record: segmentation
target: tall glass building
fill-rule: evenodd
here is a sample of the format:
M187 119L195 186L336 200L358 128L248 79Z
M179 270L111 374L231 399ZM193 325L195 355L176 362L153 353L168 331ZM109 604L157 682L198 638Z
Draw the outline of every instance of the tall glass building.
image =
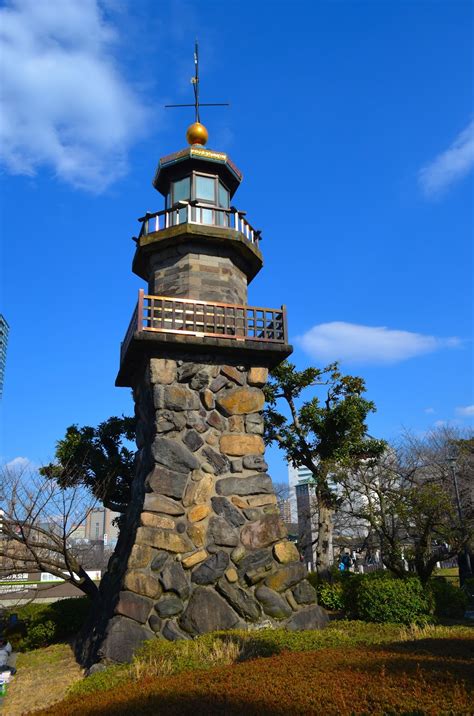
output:
M2 397L3 391L5 369L8 338L9 330L9 326L6 320L2 314L0 314L0 398Z

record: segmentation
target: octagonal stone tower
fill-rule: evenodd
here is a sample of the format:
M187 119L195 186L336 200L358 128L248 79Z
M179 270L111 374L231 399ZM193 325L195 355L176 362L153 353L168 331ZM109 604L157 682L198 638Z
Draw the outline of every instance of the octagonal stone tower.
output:
M103 618L88 661L127 661L140 641L151 638L184 639L217 629L286 625L287 629L318 628L326 624L326 615L316 604L316 593L308 581L296 547L288 541L264 458L263 426L264 387L269 371L293 351L287 342L285 309L247 306L247 286L261 268L260 234L230 202L243 176L225 153L208 150L198 142L203 134L195 124L188 131L192 146L161 159L153 183L165 199L165 209L142 217L132 270L148 283L147 293L140 291L138 303L121 348L120 370L115 384L133 388L137 422L137 460L131 502L121 530L118 546L103 582Z

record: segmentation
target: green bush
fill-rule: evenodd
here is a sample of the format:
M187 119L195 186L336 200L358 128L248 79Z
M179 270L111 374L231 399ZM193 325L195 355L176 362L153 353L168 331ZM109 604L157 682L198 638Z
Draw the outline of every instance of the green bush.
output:
M325 608L332 611L339 611L345 609L345 603L344 586L342 581L332 583L326 582L321 582L317 587L318 603Z
M345 588L345 598L352 617L365 621L377 623L399 623L407 625L414 624L422 625L431 622L434 609L433 598L429 589L425 589L417 577L410 577L402 580L383 573L379 575L354 575L347 582Z
M14 649L18 651L27 651L41 646L45 646L67 640L76 635L84 623L90 608L90 600L86 597L81 598L70 598L47 604L33 603L8 611L18 615L18 624L14 627L8 627L4 630Z
M48 621L38 623L30 628L27 632L26 636L23 639L23 650L30 650L50 645L56 641L57 628L53 621L47 620Z
M429 586L435 602L435 614L440 617L457 618L462 618L468 604L468 597L465 591L449 582L445 577L435 577L430 582Z

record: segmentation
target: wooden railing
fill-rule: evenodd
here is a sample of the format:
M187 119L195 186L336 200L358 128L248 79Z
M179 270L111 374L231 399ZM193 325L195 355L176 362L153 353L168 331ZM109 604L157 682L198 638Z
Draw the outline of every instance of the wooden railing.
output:
M283 344L287 343L286 310L285 305L278 309L195 300L191 299L149 295L140 290L137 304L121 347L121 357L122 359L134 334L142 331L147 332L188 335L199 337L214 337L239 341L247 340Z
M227 209L207 204L184 201L177 207L152 213L148 212L138 220L142 223L140 236L160 231L175 225L186 223L200 224L231 228L243 234L250 242L258 247L261 236L261 231L254 229L245 218L246 212L240 211L234 208Z

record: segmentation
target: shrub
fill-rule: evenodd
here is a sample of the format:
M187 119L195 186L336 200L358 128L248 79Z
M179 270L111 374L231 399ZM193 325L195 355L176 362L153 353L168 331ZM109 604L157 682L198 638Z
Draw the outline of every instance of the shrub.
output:
M42 604L38 603L32 603L10 611L18 614L18 622L17 626L7 629L6 633L14 649L18 651L27 651L41 646L45 646L70 639L78 633L86 618L91 604L87 597L82 598L70 598L51 603Z
M429 589L424 589L418 578L414 577L399 579L386 575L374 577L370 575L357 575L348 580L345 592L346 602L350 607L352 613L355 618L377 623L394 623L423 625L432 621L433 605L433 599Z
M345 605L344 586L340 581L335 583L321 582L317 587L318 603L323 607L329 610L336 611L344 610Z
M452 618L463 618L468 602L468 597L465 591L449 582L445 577L436 577L431 580L429 585L435 602L435 614L438 616Z
M29 650L47 646L55 642L56 632L57 631L56 626L52 620L46 620L48 621L38 623L30 628L23 640L23 650Z

